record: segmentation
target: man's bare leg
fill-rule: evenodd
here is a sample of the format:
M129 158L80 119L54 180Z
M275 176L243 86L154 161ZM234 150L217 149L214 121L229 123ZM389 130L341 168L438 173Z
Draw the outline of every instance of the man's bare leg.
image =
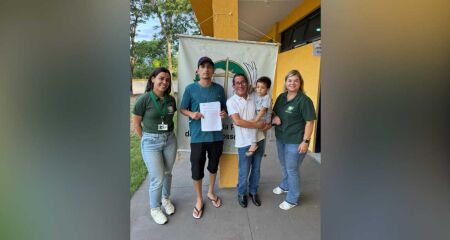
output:
M214 192L215 182L217 173L214 174L210 173L209 176L209 184L208 191L207 195L208 197L213 203L214 206L217 207L221 206L221 201L218 197ZM218 200L216 201L212 201L213 200Z
M193 180L193 183L196 194L196 203L195 205L198 210L201 210L202 206L203 207L202 190L202 180ZM198 213L201 214L203 213Z

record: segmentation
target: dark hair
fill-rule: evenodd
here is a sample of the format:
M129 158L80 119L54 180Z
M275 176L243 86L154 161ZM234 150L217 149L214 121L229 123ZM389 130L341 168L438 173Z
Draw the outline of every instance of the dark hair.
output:
M269 77L263 76L259 78L258 78L256 82L257 83L259 82L265 84L265 85L269 90L271 86L271 81Z
M295 69L290 71L289 71L287 75L285 77L285 83L289 77L296 76L299 78L300 82L300 87L299 91L303 92L304 94L304 81L299 71ZM286 87L285 88L286 90Z
M169 85L168 89L163 93L168 94L170 94L171 90L171 75L170 71L166 68L162 67L161 67L154 69L154 70L149 77L148 80L145 92L148 92L152 90L153 88L153 84L152 79L156 77L156 76L162 72L167 73L169 74L170 78Z
M240 77L238 76L242 76L245 80L247 83L248 84L249 83L247 78L246 75L241 73L238 73L234 75L232 81L234 87L235 83L235 78Z

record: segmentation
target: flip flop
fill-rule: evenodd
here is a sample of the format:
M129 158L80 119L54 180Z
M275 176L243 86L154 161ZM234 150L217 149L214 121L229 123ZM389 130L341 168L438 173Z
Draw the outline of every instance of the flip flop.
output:
M222 202L220 198L217 196L216 195L216 199L213 199L209 197L208 198L212 203L214 207L218 208L222 206ZM219 199L220 201L220 206L218 203Z
M204 205L201 205L203 206L199 209L196 208L196 206L194 206L194 210L196 212L197 218L194 214L194 212L193 212L192 216L194 217L192 218L199 219L202 217L203 213Z

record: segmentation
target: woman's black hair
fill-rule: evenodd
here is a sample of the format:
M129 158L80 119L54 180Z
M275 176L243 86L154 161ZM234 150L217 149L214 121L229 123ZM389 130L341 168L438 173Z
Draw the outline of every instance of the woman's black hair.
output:
M152 90L153 88L153 84L152 79L156 77L156 76L162 72L167 73L168 73L170 78L169 85L168 89L163 93L168 94L170 94L171 90L171 75L170 71L166 68L162 67L161 67L154 69L154 70L149 77L148 80L145 92L148 92Z

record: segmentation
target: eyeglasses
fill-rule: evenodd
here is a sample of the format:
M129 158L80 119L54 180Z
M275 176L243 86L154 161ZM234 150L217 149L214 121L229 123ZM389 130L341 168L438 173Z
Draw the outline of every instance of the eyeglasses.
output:
M245 81L240 81L242 82L235 82L235 85L240 85L245 86L249 84Z

